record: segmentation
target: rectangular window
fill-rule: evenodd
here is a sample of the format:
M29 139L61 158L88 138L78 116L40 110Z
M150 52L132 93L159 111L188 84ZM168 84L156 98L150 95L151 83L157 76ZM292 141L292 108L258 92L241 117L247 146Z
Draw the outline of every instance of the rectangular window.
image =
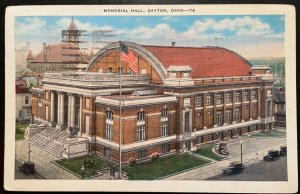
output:
M137 156L138 154L138 159L141 159L147 157L147 150L145 149L146 150L142 150L138 151Z
M203 138L204 137L200 136L198 138L198 143L203 143Z
M240 92L236 92L235 95L235 100L236 102L240 102L241 101L241 97Z
M208 106L212 105L212 96L213 95L209 94L206 96L206 105Z
M88 110L90 103L90 101L88 97L86 97L85 100L85 108L87 108Z
M216 122L217 126L222 126L223 123L222 118L222 111L218 111L216 112L216 116L217 124Z
M226 123L229 124L231 123L231 109L229 108L227 109L226 110Z
M168 134L168 109L164 108L161 112L161 136L167 136Z
M162 153L165 153L170 152L170 145L168 144L166 144L162 146Z
M256 100L257 98L257 91L255 90L252 91L252 97L251 95L252 100Z
M29 96L25 96L25 105L29 104Z
M113 113L111 111L107 111L105 114L106 119L105 122L105 135L106 139L112 140L113 136Z
M213 140L213 136L214 135L210 134L208 136L208 141L212 141Z
M217 104L222 104L223 102L223 94L219 93L215 96L217 97L216 101L217 99Z
M240 121L240 108L235 108L235 119L236 123L239 123Z
M195 106L198 107L202 107L203 106L202 99L203 101L202 95L199 95L195 97Z
M249 91L244 91L243 101L244 99L244 101L248 101L249 99Z
M141 141L145 140L145 112L139 112L137 115L137 132L136 137L137 141Z
M231 103L231 93L226 93L226 103Z
M112 67L108 67L108 73L112 73L113 72Z

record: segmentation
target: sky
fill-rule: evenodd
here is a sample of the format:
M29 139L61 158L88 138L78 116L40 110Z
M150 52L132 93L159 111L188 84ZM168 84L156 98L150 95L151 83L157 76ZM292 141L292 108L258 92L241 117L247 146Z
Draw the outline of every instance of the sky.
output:
M67 17L51 16L40 16L32 17L20 16L16 17L15 30L15 45L17 49L24 46L29 42L34 55L41 51L42 43L55 44L61 42L61 30L66 30L73 18L79 30L86 30L82 39L87 42L80 46L88 49L101 47L108 43L96 43L92 40L98 40L106 42L119 41L131 41L141 44L170 46L172 41L176 41L176 46L189 46L193 47L212 46L220 46L234 51L247 58L262 57L284 57L284 47L285 19L283 15L197 15L193 16L71 16ZM93 38L92 33L97 30L113 30L107 33L108 36L104 36Z

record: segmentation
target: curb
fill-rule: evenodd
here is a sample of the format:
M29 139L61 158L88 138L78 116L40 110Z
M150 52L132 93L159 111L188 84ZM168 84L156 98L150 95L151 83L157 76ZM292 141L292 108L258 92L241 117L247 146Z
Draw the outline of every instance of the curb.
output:
M152 180L160 180L173 176L183 173L189 171L199 168L209 165L214 163L216 162L210 162L202 165L187 169L182 171L176 172L172 174L161 177L154 179Z

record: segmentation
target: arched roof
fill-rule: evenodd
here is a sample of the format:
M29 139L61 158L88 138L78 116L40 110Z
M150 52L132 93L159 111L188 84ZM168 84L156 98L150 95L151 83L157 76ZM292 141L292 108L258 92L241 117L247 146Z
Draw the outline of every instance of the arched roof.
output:
M142 56L151 63L151 64L157 71L164 81L166 77L166 69L170 66L176 66L189 65L192 69L192 78L224 77L235 76L247 76L251 75L250 69L251 65L248 61L236 53L230 50L224 48L218 47L183 47L161 46L157 46L139 45L135 43L129 42L125 42L126 45L135 52ZM88 64L87 70L90 70L93 66L95 61L102 55L106 53L110 50L114 50L119 48L119 43L115 42L107 45L100 50Z

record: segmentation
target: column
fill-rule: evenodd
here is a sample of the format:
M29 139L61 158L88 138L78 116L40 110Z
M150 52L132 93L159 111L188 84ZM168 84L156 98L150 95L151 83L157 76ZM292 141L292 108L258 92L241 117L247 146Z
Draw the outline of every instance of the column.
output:
M61 100L60 107L60 124L63 125L64 123L64 93L61 93L60 97L61 95L60 100Z
M71 125L71 95L72 94L68 93L68 127L72 126Z
M61 107L61 96L59 91L58 95L57 106L57 125L60 125L61 122L60 121Z
M55 114L55 109L54 102L55 98L54 100L55 96L55 95L54 91L51 91L51 124L54 124L55 120L54 116Z
M71 95L71 127L75 127L75 95L73 95L75 94Z
M80 102L79 117L79 122L78 120L79 124L79 129L82 134L82 96L80 96Z

